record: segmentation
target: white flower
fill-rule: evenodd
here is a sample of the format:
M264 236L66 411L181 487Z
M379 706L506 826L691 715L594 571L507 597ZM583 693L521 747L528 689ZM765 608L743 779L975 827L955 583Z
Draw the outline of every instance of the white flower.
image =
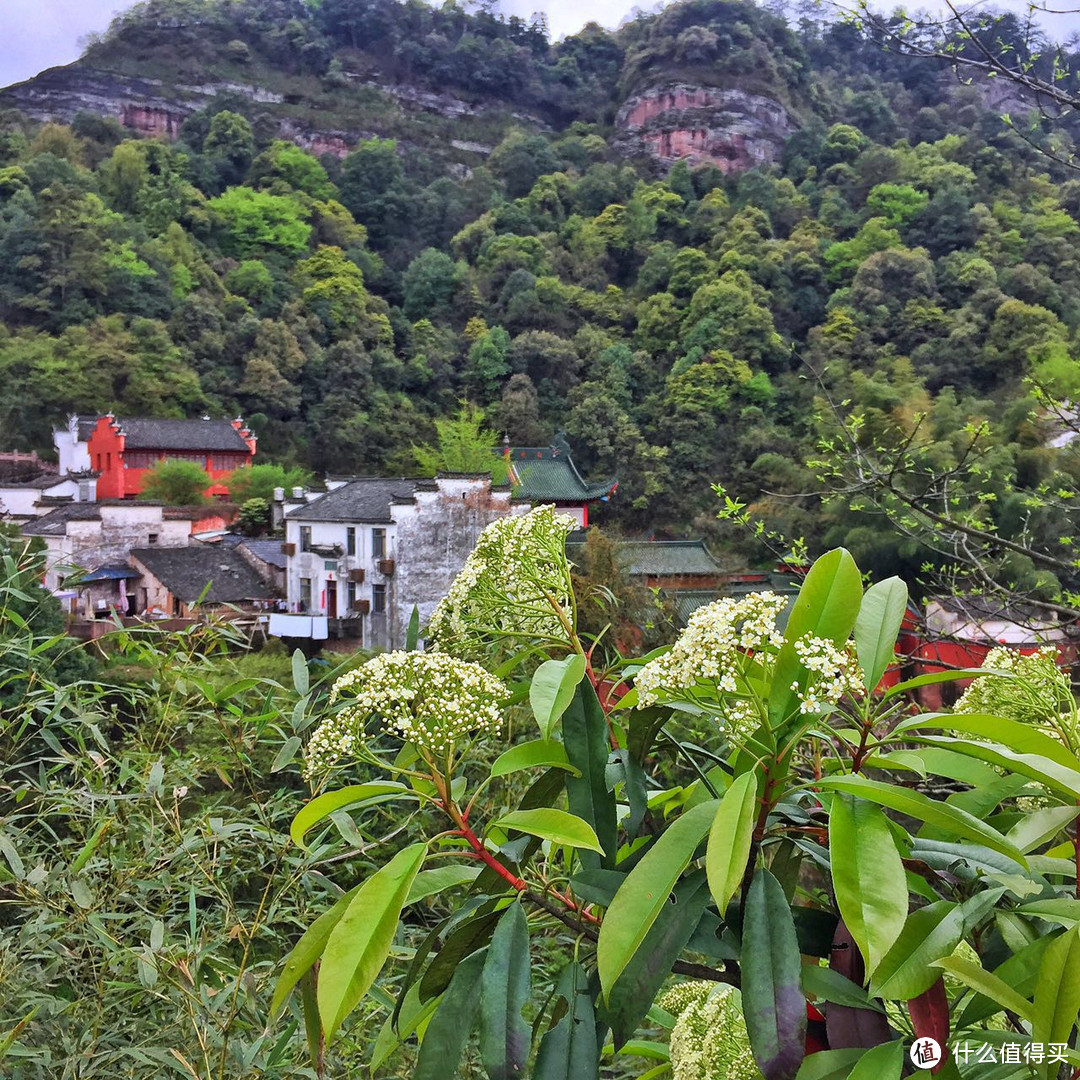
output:
M800 699L800 713L807 714L821 712L826 706L837 704L845 694L856 696L863 692L864 674L851 647L840 648L827 639L818 638L808 634L792 643L797 655L810 676L805 690L800 689L798 682L792 684L791 688Z
M554 506L542 506L527 514L504 517L488 526L429 622L427 637L435 649L461 656L473 657L482 654L490 643L512 638L569 641L569 631L563 620L572 617L570 573L565 551L566 536L578 526L573 516L556 513Z
M343 758L349 757L363 740L365 726L374 716L381 719L384 730L438 756L446 756L457 742L477 734L498 732L502 724L501 705L510 694L505 685L478 665L438 653L394 652L381 655L340 677L335 684L330 698L331 706L343 701L344 705L322 721L306 748L306 775L310 779L323 773Z
M739 990L730 985L696 981L679 984L661 998L660 1006L677 1017L671 1033L669 1047L674 1080L762 1080L750 1046Z

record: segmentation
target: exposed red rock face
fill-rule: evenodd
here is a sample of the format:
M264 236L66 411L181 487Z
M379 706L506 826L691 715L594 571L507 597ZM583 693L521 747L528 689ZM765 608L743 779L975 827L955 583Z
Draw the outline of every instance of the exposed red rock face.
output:
M137 132L142 135L152 137L162 137L172 140L178 138L181 125L185 118L185 114L162 107L153 107L141 106L129 103L119 103L119 120L124 126Z
M616 116L616 144L624 153L646 155L666 165L685 158L690 164L712 163L725 172L735 172L776 161L785 140L795 130L795 124L785 108L773 99L739 90L678 84L651 88L629 98Z

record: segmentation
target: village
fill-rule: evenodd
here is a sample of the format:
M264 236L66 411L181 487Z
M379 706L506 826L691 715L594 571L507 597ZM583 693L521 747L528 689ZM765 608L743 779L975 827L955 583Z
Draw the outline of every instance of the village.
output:
M112 415L73 415L52 433L57 462L20 452L0 453L0 520L14 524L25 539L45 545L44 587L61 603L73 638L97 641L117 627L148 623L175 630L210 617L232 621L257 645L273 637L315 653L327 642L338 652L401 649L415 614L424 626L489 523L551 503L580 523L566 543L571 560L583 550L591 506L617 496L617 478L590 484L583 479L561 434L548 447L492 447L505 460L506 484L494 483L491 474L440 473L434 477L327 477L320 487L275 488L267 535L249 536L237 528L240 507L230 501L228 481L233 472L255 464L258 441L241 419L118 418ZM886 675L886 684L941 671L978 667L993 647L1004 644L1025 652L1053 642L1065 663L1076 660L1076 636L1047 611L1006 609L998 602L978 597L937 597L909 606L896 647L899 660ZM647 539L617 540L620 564L629 578L668 604L676 626L684 626L692 612L722 595L736 596L767 589L794 598L805 568L783 561L765 570L726 568L701 539ZM154 465L173 460L195 462L212 480L198 505L172 506L143 496L143 481ZM919 698L926 707L948 706L965 684L962 680L921 687Z

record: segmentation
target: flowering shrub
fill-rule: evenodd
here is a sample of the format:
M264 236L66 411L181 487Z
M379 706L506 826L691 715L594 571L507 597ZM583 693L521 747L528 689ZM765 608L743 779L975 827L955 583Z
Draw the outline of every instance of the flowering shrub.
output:
M416 1043L410 1080L443 1080L477 1037L476 1050L488 1080L598 1080L606 1056L639 1051L668 1058L645 1075L683 1080L843 1080L866 1057L857 1075L900 1080L911 1039L974 1040L1007 1022L1018 1039L1066 1046L1080 1009L1080 945L1077 838L1080 762L1070 736L1077 716L1065 681L1048 655L993 654L954 714L918 714L909 695L923 680L882 687L907 606L907 590L896 578L867 587L847 551L829 552L811 567L794 602L770 593L718 600L697 611L673 647L598 672L578 631L564 541L572 522L546 508L489 528L428 628L433 651L382 656L338 680L330 710L308 742L308 774L314 782L342 759L379 772L375 779L318 794L298 812L291 835L326 866L327 823L394 799L418 808L421 839L391 855L309 928L284 964L272 1009L291 1007L310 1035L318 1075L322 1048L378 979L413 905L437 897L437 918L421 918L424 937L377 993L397 999L372 1052L375 1076L402 1042ZM527 698L536 729L491 760L476 744ZM671 1024L667 1045L633 1038L645 1024ZM979 1062L949 1062L950 1076L966 1079ZM381 743L386 733L404 741L393 755ZM1068 1048L1067 1067L1080 1067L1080 1051ZM1045 1068L1038 1080L1068 1080Z
M456 745L481 734L497 732L502 724L501 707L509 693L504 684L475 663L462 662L444 654L393 652L379 656L340 677L333 686L329 704L341 706L324 719L308 742L306 774L310 780L318 778L338 762L355 754L364 739L364 730L369 721L378 717L386 731L414 745L419 750L441 759L451 755Z
M570 573L565 554L565 539L577 526L577 520L546 505L521 516L509 516L493 522L482 533L475 548L444 599L438 605L428 626L428 638L434 648L464 657L477 657L492 645L534 641L571 647L574 609Z

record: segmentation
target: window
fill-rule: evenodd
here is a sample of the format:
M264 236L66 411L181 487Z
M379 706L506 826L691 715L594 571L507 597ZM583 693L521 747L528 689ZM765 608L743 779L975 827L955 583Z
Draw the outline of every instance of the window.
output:
M383 528L377 528L372 530L372 557L375 559L381 559L386 557L386 530Z
M300 526L300 552L310 552L312 547L312 531L310 526Z
M301 611L308 611L311 609L312 595L312 580L309 578L300 578L300 603Z
M372 609L373 613L385 613L386 609L386 585L381 583L372 585Z
M355 556L357 552L356 543L356 527L347 527L346 532L346 552L347 556Z
M347 601L348 609L350 612L355 610L357 601L357 586L355 582L348 582L347 587Z
M159 535L158 533L149 533L147 540L148 545L154 545L158 543Z

